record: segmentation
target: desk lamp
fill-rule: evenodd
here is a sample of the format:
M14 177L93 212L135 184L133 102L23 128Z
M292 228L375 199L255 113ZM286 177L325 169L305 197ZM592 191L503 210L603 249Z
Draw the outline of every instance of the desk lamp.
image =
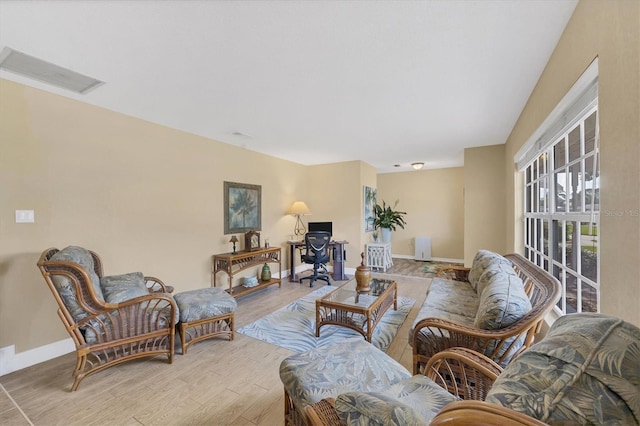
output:
M304 235L306 232L306 228L301 220L301 216L306 215L312 215L308 207L305 202L301 201L295 201L291 206L286 213L291 215L296 216L297 220L294 230L294 234L297 236Z
M233 243L233 253L231 254L237 254L236 249L236 244L239 240L238 239L234 234L229 241L229 242Z

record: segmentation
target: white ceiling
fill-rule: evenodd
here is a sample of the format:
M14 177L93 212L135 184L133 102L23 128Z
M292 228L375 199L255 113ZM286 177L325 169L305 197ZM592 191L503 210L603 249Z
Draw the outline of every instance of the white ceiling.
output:
M8 47L107 82L87 95L78 95L2 71L1 77L153 122L306 165L361 160L375 166L380 173L410 169L410 162L425 162L425 168L462 166L464 148L504 143L536 83L576 5L578 0L300 1L0 1L0 47Z

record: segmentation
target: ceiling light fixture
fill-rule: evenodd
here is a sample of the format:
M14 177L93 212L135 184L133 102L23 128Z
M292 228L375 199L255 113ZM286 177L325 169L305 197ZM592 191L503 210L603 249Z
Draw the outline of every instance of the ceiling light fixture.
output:
M424 163L422 162L415 162L410 165L416 170L420 170L424 165Z

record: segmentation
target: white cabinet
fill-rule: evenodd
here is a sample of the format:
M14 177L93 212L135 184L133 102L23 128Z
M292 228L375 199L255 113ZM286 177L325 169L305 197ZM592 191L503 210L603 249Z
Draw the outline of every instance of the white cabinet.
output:
M415 260L427 261L431 259L431 237L415 237Z

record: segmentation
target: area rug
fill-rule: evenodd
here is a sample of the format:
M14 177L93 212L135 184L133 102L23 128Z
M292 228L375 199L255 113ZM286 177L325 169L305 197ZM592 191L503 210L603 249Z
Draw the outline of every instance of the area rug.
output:
M430 273L434 274L437 273L440 268L451 266L463 266L460 264L455 264L444 262L431 261L427 261L422 271L422 272L426 273Z
M295 352L302 352L318 347L358 336L364 338L358 332L347 328L331 325L325 325L320 330L320 337L315 337L316 316L315 309L315 300L337 288L332 286L324 286L310 293L290 304L237 330L237 332L263 341L289 349ZM398 307L397 311L390 307L379 322L372 335L372 344L385 352L416 301L411 298L398 296Z

